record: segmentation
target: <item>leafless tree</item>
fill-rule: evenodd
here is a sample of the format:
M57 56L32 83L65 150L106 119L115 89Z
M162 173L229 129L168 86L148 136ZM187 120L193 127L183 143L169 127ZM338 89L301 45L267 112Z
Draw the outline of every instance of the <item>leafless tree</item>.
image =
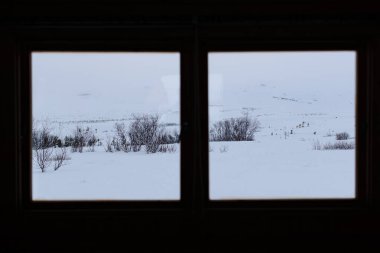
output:
M42 172L45 172L46 168L50 165L51 161L52 151L53 153L53 148L38 148L40 149L35 149L34 154L35 152L35 160Z
M67 160L67 151L66 147L60 147L62 148L58 148L55 150L55 154L53 158L54 162L54 169L55 171L59 169L62 166L64 161Z
M55 146L55 140L59 137L55 138L51 133L51 128L47 121L43 123L41 127L37 127L37 122L33 119L32 126L32 148L34 151L34 159L37 164L43 173L45 172L47 167L51 164L51 160L54 144Z

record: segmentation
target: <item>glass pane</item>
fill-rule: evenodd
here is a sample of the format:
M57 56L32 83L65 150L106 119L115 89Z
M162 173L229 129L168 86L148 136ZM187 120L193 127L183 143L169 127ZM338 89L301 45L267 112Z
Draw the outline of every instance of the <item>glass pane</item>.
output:
M209 114L210 200L255 199L298 199L355 198L355 117L356 51L314 51L312 52L265 52L209 53Z
M180 120L180 53L108 53L94 52L90 53L80 52L76 53L62 52L33 52L32 57L32 84L33 118L32 149L33 157L32 180L32 200L180 200L180 146L179 142Z

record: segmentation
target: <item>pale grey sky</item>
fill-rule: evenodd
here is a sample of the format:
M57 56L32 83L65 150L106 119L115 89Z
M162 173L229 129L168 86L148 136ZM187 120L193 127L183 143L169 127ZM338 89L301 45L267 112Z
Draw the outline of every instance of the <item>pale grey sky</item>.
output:
M180 65L180 53L97 53L33 52L32 60L33 115L37 118L52 117L61 117L65 118L76 117L122 117L132 113L137 113L155 111L179 111ZM351 102L354 98L355 90L355 69L356 53L351 51L316 52L256 52L210 53L209 58L210 94L210 103L239 104L244 106L248 103L260 102L262 90L257 89L260 85L273 89L269 95L277 95L309 99L325 97L333 99L337 96L350 96ZM246 96L242 93L247 91Z
M105 117L123 117L134 111L136 113L166 110L179 110L179 86L180 57L179 53L71 53L53 52L49 53L35 52L32 56L33 115L38 118L43 117L67 117L71 115L81 117L81 116L94 117L98 116Z
M243 52L209 53L209 87L210 105L234 108L239 107L252 107L266 109L269 113L282 111L297 112L304 110L310 112L327 112L333 110L353 114L355 102L356 66L356 53L352 51L317 51L309 52ZM279 103L272 99L275 96L301 101L299 105L292 103Z

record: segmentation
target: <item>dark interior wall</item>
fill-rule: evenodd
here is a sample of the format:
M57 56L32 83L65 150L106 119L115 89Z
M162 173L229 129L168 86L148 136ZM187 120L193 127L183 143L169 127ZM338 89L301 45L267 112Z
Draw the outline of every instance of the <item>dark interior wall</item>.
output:
M2 122L1 126L0 219L0 252L24 251L59 252L134 252L171 251L179 252L218 251L243 252L289 246L294 248L304 243L311 249L333 243L340 249L354 245L380 248L378 241L380 234L380 172L379 152L380 106L380 7L370 1L290 1L286 0L252 1L234 0L175 1L67 0L21 0L0 2L0 73ZM54 48L54 42L65 48L123 48L123 41L128 41L132 48L147 41L145 47L179 45L184 51L189 68L184 69L189 87L189 119L195 121L189 132L189 152L193 155L186 175L190 178L186 189L186 200L181 207L112 205L108 206L93 206L85 204L34 206L25 201L25 161L21 155L27 148L24 134L29 130L22 112L26 111L24 83L25 79L23 60L25 43L34 43ZM245 49L253 47L258 48L307 48L311 47L332 48L352 46L361 50L362 59L360 67L362 84L361 93L362 140L359 165L364 171L360 177L362 193L360 201L342 205L338 203L250 203L237 206L221 205L210 205L204 198L204 188L202 177L206 170L207 160L199 150L205 149L205 138L204 123L207 119L207 114L202 113L205 82L204 55L209 47L218 48L233 47Z

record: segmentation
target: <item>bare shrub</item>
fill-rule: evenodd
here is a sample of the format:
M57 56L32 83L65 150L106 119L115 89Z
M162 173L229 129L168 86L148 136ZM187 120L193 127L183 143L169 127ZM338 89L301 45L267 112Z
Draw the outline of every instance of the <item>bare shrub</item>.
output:
M84 138L83 130L82 127L77 126L75 130L73 132L73 141L71 144L71 151L74 152L83 152L83 147L85 146L86 142Z
M141 150L142 146L144 146L147 153L165 152L170 152L175 149L175 146L162 146L165 145L178 143L180 138L177 131L171 132L166 131L165 125L159 123L159 116L146 114L145 115L139 116L133 115L133 119L127 130L127 128L124 123L116 123L114 126L115 130L115 134L112 138L108 136L105 142L105 146L104 147L106 152L114 152L118 151L131 152L129 151L137 152Z
M340 133L336 133L336 140L347 140L349 138L349 134L346 132L342 132Z
M326 150L346 150L353 149L355 148L355 144L354 142L350 142L338 141L339 142L331 143L327 143L323 145L323 149Z
M154 153L159 152L159 150L162 143L163 145L162 138L164 130L162 127L158 127L154 129L153 128L151 133L147 139L145 144L145 148L147 153Z
M63 164L64 161L68 159L67 155L67 151L66 147L62 147L55 150L55 154L53 158L52 159L54 162L54 169L55 171L59 169Z
M72 147L74 142L74 138L71 136L66 136L65 135L64 140L63 146L68 147Z
M116 123L114 127L115 127L116 132L116 136L114 140L118 144L114 144L117 146L117 149L127 152L131 151L131 145L128 140L128 135L125 124L123 123Z
M32 149L34 149L34 157L35 161L43 173L46 169L51 163L51 159L53 151L54 146L58 145L59 138L56 136L51 134L52 129L47 121L43 123L39 129L37 126L36 121L33 120L32 125Z
M163 125L161 125L162 131L160 138L160 143L163 144L170 144L179 143L180 141L180 136L177 130L171 133L167 132L164 132L165 129Z
M177 149L176 146L177 145L170 144L172 145L168 145L167 150L169 153L175 153Z
M95 150L95 146L98 140L96 138L94 134L90 135L92 134L89 134L87 142L87 147L88 147L87 151L90 152L94 152Z
M110 152L110 153L114 152L114 149L112 144L113 140L111 137L107 136L107 138L105 142L105 147L104 147L106 152Z
M78 152L82 153L84 147L88 146L90 147L90 151L94 150L94 147L96 143L96 138L93 132L89 127L85 128L78 126L77 126L73 133L72 141L71 146L72 152Z
M252 119L246 112L243 116L234 118L225 119L217 122L212 125L210 132L210 141L254 141L254 134L259 130L260 124L257 119Z
M42 172L45 172L46 168L51 164L51 158L53 150L52 148L39 148L41 149L37 149L34 151L35 155L35 160Z
M179 130L174 130L172 137L173 136L175 140L175 143L180 143L180 141L181 137L179 132L177 131Z
M157 152L161 143L161 138L164 132L164 127L161 125L159 125L159 119L158 115L145 115L139 116L133 115L133 121L129 128L129 133L131 149L135 152L137 152L141 150L142 145L145 145L146 151L148 153L153 153Z
M160 147L160 143L159 138L153 138L153 139L149 141L149 142L145 144L145 148L147 153L154 153L158 152Z
M148 120L148 116L135 116L137 115L133 116L133 121L129 127L129 134L131 145L132 151L136 152L140 151L146 137L146 133L144 121L147 122Z
M114 151L121 151L120 143L118 141L116 137L113 137L111 144L113 148Z
M88 152L95 152L95 147L93 144L92 146L88 146L87 151Z
M43 149L52 147L57 146L61 146L62 143L58 136L51 134L52 130L47 121L43 123L41 127L38 127L35 121L33 119L32 126L32 148L36 150L39 149Z
M173 144L163 144L162 146L161 144L158 150L158 152L167 153L172 153L176 152L176 146Z

